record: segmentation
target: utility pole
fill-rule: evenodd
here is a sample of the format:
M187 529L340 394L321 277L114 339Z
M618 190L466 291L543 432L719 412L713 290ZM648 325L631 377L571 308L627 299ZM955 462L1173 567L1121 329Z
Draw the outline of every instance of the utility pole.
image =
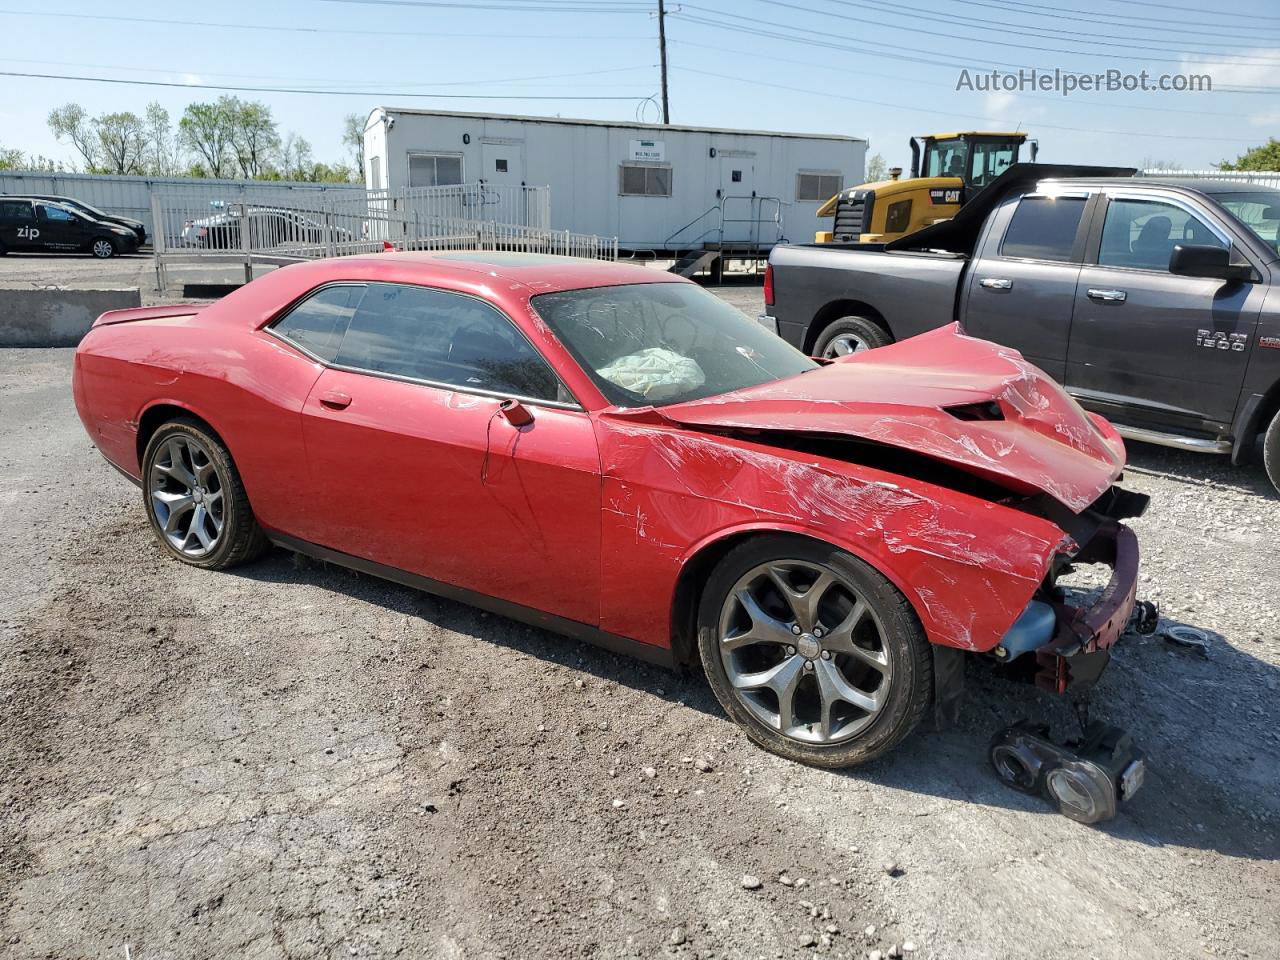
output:
M664 0L657 0L658 12L658 29L660 52L661 75L662 121L665 126L670 124L668 92L667 61L665 30L665 11Z

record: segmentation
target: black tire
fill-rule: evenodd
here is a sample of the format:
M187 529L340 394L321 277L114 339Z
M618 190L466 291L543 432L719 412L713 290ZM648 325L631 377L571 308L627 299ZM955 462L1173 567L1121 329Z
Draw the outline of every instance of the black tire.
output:
M921 625L909 602L883 575L847 552L801 537L781 534L756 537L732 549L710 574L698 608L698 642L700 658L714 694L730 718L743 727L749 738L762 748L788 759L823 768L842 768L874 760L896 746L917 727L931 703L933 690L932 652ZM889 670L882 704L857 733L836 742L815 744L786 734L758 717L734 688L722 656L720 623L731 592L762 565L793 562L822 568L853 588L873 615ZM820 662L804 663L804 670L825 669ZM816 677L799 683L818 683ZM820 659L828 660L825 650Z
M854 350L839 350L838 345L843 343L856 345L856 350L873 349L891 344L893 339L884 327L875 321L861 316L846 316L833 321L822 330L815 344L813 355L820 357L844 355Z
M255 559L268 549L269 542L256 520L236 466L222 441L208 427L193 419L184 417L167 422L157 429L148 442L142 461L142 485L145 509L153 530L162 546L173 556L185 563L204 569L226 569ZM161 507L157 500L165 491L153 492L160 477L172 472L162 466L170 441L175 440L190 451L193 443L208 454L205 469L211 467L217 482L216 489L220 496L221 524L211 549L197 557L177 546L165 532L163 520L156 514ZM197 471L184 466L189 474L197 476ZM184 463L193 464L194 460L189 457ZM213 490L215 485L208 483L209 490Z
M1268 477L1276 490L1280 493L1280 412L1277 412L1273 418L1263 440L1263 462Z
M115 240L107 237L99 237L93 239L89 245L89 251L91 255L98 259L109 259L118 255L118 246Z

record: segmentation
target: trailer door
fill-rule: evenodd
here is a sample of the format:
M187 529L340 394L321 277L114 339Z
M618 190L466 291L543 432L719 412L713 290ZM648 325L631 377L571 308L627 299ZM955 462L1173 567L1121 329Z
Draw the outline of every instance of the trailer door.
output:
M503 139L484 139L481 145L481 173L479 179L486 183L504 186L521 186L524 182L524 144L523 140Z
M724 229L724 240L728 242L754 242L759 241L761 212L759 199L756 195L754 156L721 156L720 158L720 187L718 193L723 215Z

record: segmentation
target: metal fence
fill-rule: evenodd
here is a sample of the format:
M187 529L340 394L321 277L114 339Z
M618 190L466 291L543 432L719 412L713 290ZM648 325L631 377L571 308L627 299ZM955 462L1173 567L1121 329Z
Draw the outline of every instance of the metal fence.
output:
M1140 175L1148 177L1208 179L1248 183L1280 189L1280 171L1258 171L1184 170L1158 169L1143 169Z
M207 202L247 202L266 206L313 202L320 197L363 196L366 190L362 184L350 184L194 178L161 178L86 174L0 171L0 194L31 194L64 196L79 200L112 214L137 219L144 223L149 236L154 233L151 198L155 194L178 194Z
M238 263L244 266L246 280L251 279L254 265L278 265L311 259L378 252L385 250L506 250L616 260L618 240L549 228L549 197L547 187L502 188L476 184L295 199L291 204L269 204L178 193L152 195L153 246L158 289L167 287L167 267L179 263Z

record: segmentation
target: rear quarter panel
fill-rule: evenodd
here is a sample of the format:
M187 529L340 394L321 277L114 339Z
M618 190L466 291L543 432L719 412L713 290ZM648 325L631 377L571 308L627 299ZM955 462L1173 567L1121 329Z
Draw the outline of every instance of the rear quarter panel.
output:
M93 328L82 342L77 353L74 391L78 410L91 438L106 458L130 476L140 479L139 424L148 410L161 404L186 410L207 422L225 442L240 472L256 514L265 526L288 530L304 496L305 464L299 415L308 390L320 374L320 366L264 332L187 315L110 324Z
M952 256L907 252L888 253L851 246L805 245L784 245L775 247L769 258L773 268L775 302L771 312L779 320L779 333L798 348L810 350L825 323L851 312L834 305L845 303L866 305L884 321L897 341L953 322L958 287L966 260Z

